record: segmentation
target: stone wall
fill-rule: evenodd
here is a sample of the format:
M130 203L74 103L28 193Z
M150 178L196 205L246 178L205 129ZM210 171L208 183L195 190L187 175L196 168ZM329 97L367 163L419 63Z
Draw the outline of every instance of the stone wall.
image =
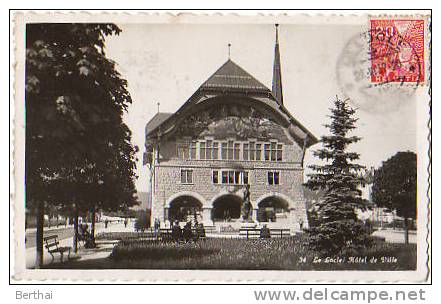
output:
M239 169L248 171L251 197L252 208L258 208L258 203L263 199L272 195L281 197L288 202L290 211L288 217L288 222L297 229L300 218L306 227L307 223L305 203L302 186L303 182L303 168L301 167L302 149L294 142L290 145L284 145L282 162L232 160L182 160L177 158L177 152L176 141L162 142L159 148L159 162L155 164L153 187L152 218L160 218L164 223L164 210L173 199L180 195L191 195L199 200L203 206L204 221L212 206L214 200L224 194L232 193L243 197L243 186L237 186L217 184L212 184L212 171L216 169ZM280 171L280 185L269 185L267 179L267 172L273 170ZM181 169L191 169L193 173L193 184L181 184Z

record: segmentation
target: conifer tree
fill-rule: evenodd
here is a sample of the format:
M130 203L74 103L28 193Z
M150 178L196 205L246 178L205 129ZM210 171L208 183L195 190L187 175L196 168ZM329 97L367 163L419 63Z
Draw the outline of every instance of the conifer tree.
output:
M364 167L354 162L360 158L358 153L348 151L348 146L359 141L360 137L350 135L351 131L355 129L356 118L354 118L355 110L348 105L348 100L339 100L337 96L331 109L331 123L325 125L330 131L331 135L321 136L322 148L314 151L314 155L325 163L321 165L314 165L308 166L315 172L308 175L309 179L305 185L312 190L324 190L323 199L317 201L314 207L317 213L317 224L307 230L308 238L308 244L315 250L328 254L343 254L356 252L369 245L369 236L367 230L362 222L357 219L356 209L364 209L364 204L361 198L361 191L357 188L363 181L360 172Z

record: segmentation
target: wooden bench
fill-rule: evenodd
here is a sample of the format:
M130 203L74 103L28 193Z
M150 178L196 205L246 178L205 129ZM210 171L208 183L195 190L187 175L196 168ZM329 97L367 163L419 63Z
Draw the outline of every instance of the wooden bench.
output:
M259 228L240 228L239 233L240 236L244 236L248 239L253 238L260 238L261 234L261 229ZM270 235L271 237L280 238L287 237L291 236L290 231L290 229L282 228L270 228Z
M50 254L52 258L52 263L54 260L54 253L59 253L61 262L63 262L63 257L65 252L68 251L68 258L69 260L70 256L71 247L59 247L58 235L51 235L53 236L44 237L43 239L45 243L45 246Z

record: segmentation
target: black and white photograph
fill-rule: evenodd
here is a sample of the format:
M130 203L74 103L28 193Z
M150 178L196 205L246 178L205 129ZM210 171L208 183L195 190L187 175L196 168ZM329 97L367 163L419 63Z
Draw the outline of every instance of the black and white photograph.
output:
M15 14L15 74L14 211L15 277L26 279L123 278L149 281L153 279L168 280L177 272L180 280L277 279L292 282L327 279L349 282L360 280L419 282L426 280L429 272L430 141L431 11L418 11L413 14L308 15L304 14L261 16L219 15L111 14Z

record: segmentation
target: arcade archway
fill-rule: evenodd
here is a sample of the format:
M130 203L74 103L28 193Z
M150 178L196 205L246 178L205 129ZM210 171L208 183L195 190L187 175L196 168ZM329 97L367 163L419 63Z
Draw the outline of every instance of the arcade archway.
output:
M216 199L213 203L212 213L212 217L213 221L229 221L239 219L241 215L242 200L239 196L231 194L226 194Z
M192 196L187 195L183 195L175 198L171 201L169 206L168 213L168 218L170 222L178 221L181 222L186 222L192 220L197 220L200 218L202 211L202 204L199 200Z
M289 203L284 199L278 196L269 196L259 202L258 207L257 221L262 222L277 222L278 219L283 219L287 218L289 211Z

